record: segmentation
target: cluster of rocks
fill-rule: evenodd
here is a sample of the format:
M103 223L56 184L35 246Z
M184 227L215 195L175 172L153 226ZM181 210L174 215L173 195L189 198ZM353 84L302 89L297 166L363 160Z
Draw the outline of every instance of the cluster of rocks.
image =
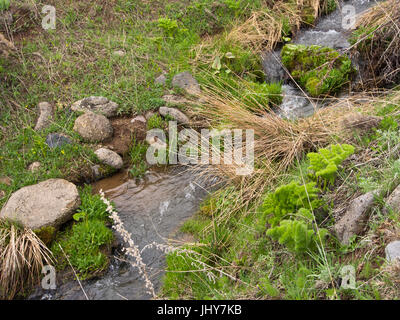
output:
M382 196L382 190L374 190L358 197L352 200L343 216L339 219L333 227L333 229L339 241L345 245L349 244L351 239L355 236L361 235L365 231L367 222L374 207L377 207L377 197ZM390 209L400 213L400 184L390 195L385 202L385 206L382 211L386 216ZM387 245L385 251L386 255L386 259L390 262L398 259L400 262L400 239L391 242Z
M52 227L56 229L69 220L80 205L80 199L78 191L74 184L62 179L50 179L34 185L24 187L13 193L0 212L0 219L9 219L17 222L30 229L37 230L47 227ZM90 96L74 103L71 107L72 111L84 113L75 120L73 129L81 136L84 141L91 143L106 143L112 138L115 131L110 118L116 117L119 105L105 97L97 96ZM123 159L118 153L104 146L99 146L95 153L100 162L116 169L121 169L123 165ZM172 84L191 94L197 94L201 91L198 83L187 71L173 77ZM38 106L39 116L34 129L38 131L48 128L52 123L54 116L53 106L47 102L41 102ZM190 120L184 113L176 108L164 106L159 109L159 114L164 117L169 117L174 119L179 123L183 125L189 124ZM74 143L73 139L63 133L55 133L48 134L45 141L50 148L55 148ZM156 112L150 111L143 115L136 116L128 123L145 125ZM188 100L172 95L166 95L163 100L168 104L179 105L186 104ZM33 162L26 168L32 172L40 170L41 162ZM156 82L162 85L166 84L166 74L157 78ZM0 184L10 185L12 180L6 177L0 179ZM5 196L5 192L0 189L0 198ZM94 166L93 171L99 171L99 166ZM121 123L123 127L126 123Z

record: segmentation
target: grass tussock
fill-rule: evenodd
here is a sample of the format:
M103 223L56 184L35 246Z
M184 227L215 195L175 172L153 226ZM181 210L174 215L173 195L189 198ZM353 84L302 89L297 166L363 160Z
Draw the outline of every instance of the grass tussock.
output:
M232 41L239 42L243 47L251 49L257 52L273 50L277 44L281 41L282 37L290 37L298 31L302 25L312 25L318 16L325 7L325 1L317 0L299 0L287 2L277 1L271 9L266 9L253 12L251 16L244 22L237 25L228 35L228 39Z
M345 143L351 139L351 126L360 125L358 122L372 121L367 117L360 121L360 113L367 113L371 110L374 99L370 97L371 102L362 105L356 104L362 96L355 96L344 99L332 99L330 107L317 110L313 116L292 121L281 118L272 110L266 110L265 106L255 101L243 100L233 92L214 86L210 86L203 91L201 98L204 104L194 110L195 115L202 123L207 122L211 128L224 129L254 129L254 164L255 168L252 174L247 176L237 176L237 170L241 164L234 164L227 165L222 163L217 166L210 166L209 171L214 175L225 177L239 185L241 195L237 208L241 207L261 197L264 191L269 188L291 168L299 162L306 153L328 145L332 143Z
M13 299L18 293L23 294L24 290L39 282L43 265L52 263L52 256L50 251L32 230L20 227L11 223L4 221L0 221L0 298Z
M363 87L379 87L396 84L400 77L400 0L390 0L379 4L370 9L360 17L357 23L357 28L353 35L354 48L358 51L365 64L363 72Z

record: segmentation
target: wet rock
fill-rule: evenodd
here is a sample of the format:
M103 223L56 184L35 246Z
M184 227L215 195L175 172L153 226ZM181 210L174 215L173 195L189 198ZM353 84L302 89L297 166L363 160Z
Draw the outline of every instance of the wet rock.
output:
M86 140L90 142L101 142L106 140L112 137L113 133L113 129L109 120L105 116L91 112L87 112L76 119L73 129L77 132Z
M140 115L138 116L137 116L131 120L131 123L139 122L146 123L146 118L144 116Z
M63 179L50 179L35 185L24 187L12 194L10 198L0 213L0 218L5 218L20 223L24 226L35 230L50 226L56 228L71 219L73 214L80 205L80 199L78 191L75 185Z
M396 260L400 261L400 241L393 241L386 246L385 251L386 259L390 262L392 262Z
M105 148L101 148L94 152L98 158L101 162L110 166L116 169L120 169L123 165L123 161L121 157L115 152L111 150Z
M112 101L105 97L99 96L90 96L92 97L85 98L76 102L71 106L71 110L81 112L91 111L95 113L101 114L109 118L117 115L118 108L118 104Z
M41 166L41 163L39 162L35 162L31 163L28 167L28 170L32 172L35 172L39 170Z
M156 78L155 81L156 84L165 85L167 80L166 76L164 75L166 74L162 74Z
M12 184L12 179L8 177L0 177L0 184L3 184L9 186Z
M188 72L183 72L174 76L172 80L172 85L179 88L184 89L187 93L195 95L200 93L200 86L196 79Z
M368 219L370 211L375 202L375 198L380 192L376 190L367 193L353 200L350 204L346 212L342 218L335 224L334 229L340 242L344 244L348 244L351 237L355 235L359 235L364 231L365 224Z
M185 114L177 109L173 108L165 107L160 107L159 112L162 116L170 116L175 119L178 123L183 124L188 124L190 120L189 119Z
M279 82L285 79L285 72L281 65L281 62L280 51L274 51L276 52L267 53L262 56L262 64L265 75L266 82L270 83L271 82Z
M52 120L53 116L53 109L49 102L42 102L38 104L39 112L39 117L35 126L34 130L36 131L41 130L49 126Z
M63 134L57 133L50 133L46 138L46 143L50 148L54 148L61 147L67 144L72 144L72 142L69 137Z

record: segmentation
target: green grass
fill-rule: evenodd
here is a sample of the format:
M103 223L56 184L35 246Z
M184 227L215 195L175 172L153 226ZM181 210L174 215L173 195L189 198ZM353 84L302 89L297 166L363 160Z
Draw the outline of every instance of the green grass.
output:
M131 167L129 171L131 175L135 178L139 178L140 177L145 173L148 168L148 166L145 159L147 149L147 145L145 143L134 140L133 144L130 151Z
M82 203L78 211L74 216L75 223L62 232L58 234L51 248L54 255L57 261L57 268L62 270L70 266L70 263L81 279L93 277L106 270L109 263L109 259L107 252L113 240L113 234L111 230L107 225L110 222L106 210L106 206L101 200L99 195L91 195L91 188L87 187L80 192Z
M180 230L191 234L197 239L198 244L184 246L182 250L169 254L167 258L167 270L162 291L164 297L170 298L205 299L287 299L291 300L304 299L373 299L377 300L385 298L394 299L398 296L398 290L394 281L396 275L385 269L384 248L386 243L382 240L361 241L360 237L354 237L350 245L342 245L337 242L334 235L330 235L325 244L307 253L298 253L266 236L265 231L270 226L266 223L261 206L255 206L233 211L241 190L230 187L214 194L205 201L196 216L184 223ZM383 125L388 122L392 125L380 127L375 133L379 133L377 140L371 141L367 148L377 148L379 163L363 163L346 160L337 174L335 184L325 191L321 199L326 202L324 218L317 219L320 228L332 226L335 222L333 211L338 203L329 203L336 197L347 197L383 187L386 195L399 183L399 160L388 158L386 152L399 143L397 128L388 118L395 118L399 107L392 106L383 108L378 106L376 112L384 117ZM398 212L389 211L387 215L382 214L382 209L386 204L381 196L380 203L375 207L367 224L368 232L364 237L371 239L382 236L382 229L391 228L399 229L400 223ZM295 180L304 181L307 177L308 161L305 157L280 179L282 184ZM345 289L340 284L343 274L343 266L352 266L356 271L356 289ZM336 195L339 186L342 191ZM394 137L388 140L387 135ZM335 201L345 201L340 198Z

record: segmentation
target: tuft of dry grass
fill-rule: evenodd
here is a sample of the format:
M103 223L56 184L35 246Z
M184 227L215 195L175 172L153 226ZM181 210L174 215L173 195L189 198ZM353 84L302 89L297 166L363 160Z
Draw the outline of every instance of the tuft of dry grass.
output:
M363 75L363 88L380 87L397 83L400 77L400 0L388 0L371 8L358 19L356 27L360 35L353 48L358 51L365 64Z
M1 220L0 223L0 298L10 299L14 298L17 293L22 293L27 289L39 282L42 269L45 264L51 264L52 260L52 255L50 251L32 230L20 227L7 221Z
M346 98L334 98L328 107L316 110L313 116L293 121L281 118L273 111L265 110L264 106L259 105L259 109L255 111L256 101L249 109L248 102L241 100L238 95L210 84L203 91L200 98L203 104L193 109L193 118L197 118L200 126L206 124L212 128L223 129L254 129L254 161L255 167L252 174L245 176L237 176L237 170L241 164L222 164L209 166L207 172L214 176L219 176L234 182L240 191L237 207L242 207L261 198L265 191L273 187L277 180L287 173L287 170L303 158L306 153L328 145L332 143L350 143L352 130L349 130L349 125L359 125L361 117L360 113L369 113L377 99L370 96L359 95ZM359 104L359 100L367 100L367 103ZM362 118L368 122L373 118Z
M290 2L277 1L271 9L262 10L253 12L251 16L244 22L236 26L227 36L228 40L240 43L243 47L248 48L257 52L273 50L281 40L284 29L290 27L293 36L299 30L302 24L309 24L307 17L312 16L313 20L317 18L323 8L322 7L325 2L320 0L297 0L296 3Z

